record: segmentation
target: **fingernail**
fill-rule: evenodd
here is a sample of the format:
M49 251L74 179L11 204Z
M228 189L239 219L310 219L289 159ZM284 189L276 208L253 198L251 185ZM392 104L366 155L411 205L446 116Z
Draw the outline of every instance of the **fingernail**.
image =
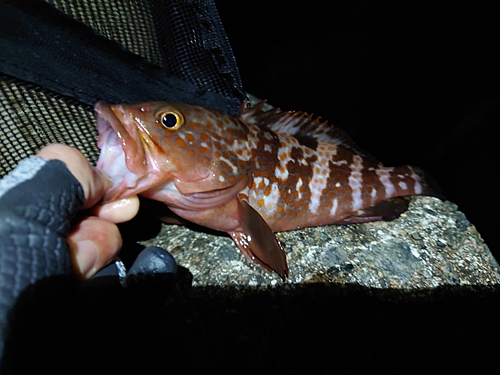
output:
M99 254L98 249L96 245L92 240L88 240L77 241L76 246L77 249L76 254L76 266L77 270L82 278L87 278L93 275L97 271L96 266Z

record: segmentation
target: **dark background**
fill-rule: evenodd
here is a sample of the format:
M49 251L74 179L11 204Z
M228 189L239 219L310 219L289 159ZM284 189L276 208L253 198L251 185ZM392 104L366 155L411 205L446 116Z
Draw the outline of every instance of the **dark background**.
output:
M33 373L47 368L52 374L73 372L124 373L298 373L368 373L379 369L385 373L486 373L498 367L498 290L484 290L479 286L451 286L425 291L418 297L400 290L372 290L349 285L304 284L293 289L259 290L248 289L190 288L189 270L181 269L170 287L163 284L125 288L77 282L70 278L44 280L25 292L14 311L10 338L0 370L3 374ZM359 145L388 165L413 164L426 170L438 181L447 197L475 224L498 260L500 255L499 242L495 233L495 213L500 207L496 196L497 148L496 127L500 121L499 20L491 4L473 1L330 2L298 3L275 1L216 1L239 66L245 89L281 108L313 112L347 131Z
M498 260L500 254L500 242L496 235L495 214L499 209L497 190L498 157L496 144L500 117L500 23L493 3L473 1L375 1L299 2L267 1L237 2L215 1L237 61L245 90L283 109L313 112L345 131L364 149L389 166L409 164L421 167L437 181L446 197L457 205L477 228Z

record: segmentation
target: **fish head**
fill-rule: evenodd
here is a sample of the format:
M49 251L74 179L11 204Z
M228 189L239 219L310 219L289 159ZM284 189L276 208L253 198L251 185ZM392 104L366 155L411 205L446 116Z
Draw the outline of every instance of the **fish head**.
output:
M193 191L197 189L217 189L224 188L221 177L221 156L224 146L222 139L227 136L227 129L239 125L231 121L222 122L220 117L229 115L205 108L178 103L155 102L121 105L113 105L100 101L95 106L97 125L99 134L98 147L102 150L96 166L111 177L113 185L104 198L104 202L136 194L154 197L155 191L168 191L169 186L174 188L191 186ZM241 171L237 168L232 171L237 175Z

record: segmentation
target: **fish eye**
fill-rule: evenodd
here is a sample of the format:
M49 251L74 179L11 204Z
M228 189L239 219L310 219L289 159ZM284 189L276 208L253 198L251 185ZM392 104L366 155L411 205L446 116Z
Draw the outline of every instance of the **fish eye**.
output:
M168 111L161 112L158 116L157 118L159 123L168 130L176 130L181 126L182 126L184 122L184 118L182 114L176 111L170 110L166 110Z

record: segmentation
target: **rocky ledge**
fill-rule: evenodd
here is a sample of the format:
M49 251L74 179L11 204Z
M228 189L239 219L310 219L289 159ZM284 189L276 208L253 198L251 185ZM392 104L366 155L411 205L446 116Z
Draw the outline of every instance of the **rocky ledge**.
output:
M163 225L159 234L153 239L141 242L144 246L156 245L170 251L179 265L188 269L193 277L193 286L245 286L271 288L304 285L308 283L318 283L357 286L373 289L398 289L408 291L423 291L445 286L471 286L494 287L500 284L500 268L481 236L455 204L432 197L411 197L408 211L392 222L376 222L339 226L327 226L277 233L278 237L285 245L290 272L290 278L284 283L277 274L268 272L256 265L249 263L237 249L230 238L224 234L216 234L177 225Z

